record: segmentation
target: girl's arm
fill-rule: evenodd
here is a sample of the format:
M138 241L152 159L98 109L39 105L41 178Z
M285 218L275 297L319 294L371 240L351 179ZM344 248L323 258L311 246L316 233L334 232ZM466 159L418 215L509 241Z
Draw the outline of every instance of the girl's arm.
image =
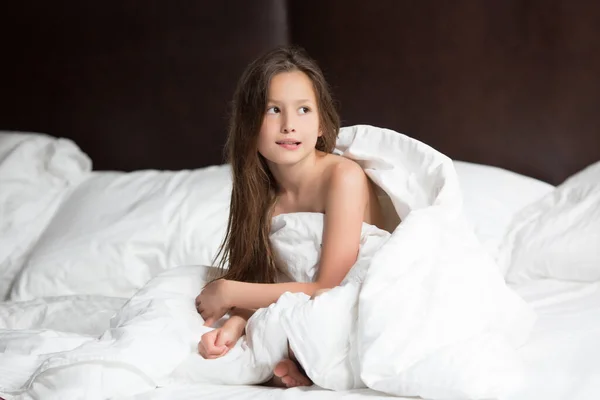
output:
M254 309L266 307L275 302L285 292L302 292L312 296L317 290L331 288L339 285L356 261L358 255L363 219L369 196L368 180L362 168L355 163L344 162L335 166L330 179L327 196L322 249L317 278L315 282L307 283L298 282L274 284L258 284L229 281L223 282L223 293L229 306Z
M230 318L236 317L236 318L244 320L246 322L251 318L254 313L255 313L256 309L249 309L245 308L237 307L234 306L229 312Z
M290 292L294 293L301 292L305 293L311 296L317 290L321 288L317 282L313 283L304 283L296 282L273 284L259 284L234 281L224 281L222 291L226 304L231 307L246 309L248 308L255 309L266 307L276 302L281 295L286 292Z

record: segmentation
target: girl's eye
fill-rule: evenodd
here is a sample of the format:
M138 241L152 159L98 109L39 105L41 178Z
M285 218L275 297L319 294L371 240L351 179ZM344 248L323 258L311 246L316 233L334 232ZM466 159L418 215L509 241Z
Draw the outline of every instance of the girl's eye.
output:
M305 114L309 112L311 110L307 107L301 107L300 109L300 113L303 114Z
M278 107L274 106L267 108L267 113L270 114L275 114L280 112L280 109Z

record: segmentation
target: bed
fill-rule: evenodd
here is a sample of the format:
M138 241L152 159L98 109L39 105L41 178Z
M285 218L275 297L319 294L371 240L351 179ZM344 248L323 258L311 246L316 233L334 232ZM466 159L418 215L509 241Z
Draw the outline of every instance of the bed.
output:
M595 110L600 102L600 58L599 5L581 2L506 1L501 3L464 1L452 4L383 1L367 5L360 2L262 0L250 3L184 2L175 6L153 0L142 7L132 1L85 4L69 1L67 6L10 4L1 38L7 61L1 65L0 132L0 309L0 398L53 398L52 380L37 382L30 393L24 390L34 361L27 349L38 348L51 353L59 341L83 344L105 333L112 317L152 278L179 265L210 265L224 234L231 185L228 166L223 162L228 106L236 81L244 66L261 52L284 43L301 44L319 62L333 88L345 127L364 124L388 128L422 141L451 158L462 190L465 216L485 251L500 265L507 284L536 311L538 319L526 344L517 350L524 363L523 384L501 400L597 399L600 395L600 183L600 121ZM120 398L142 399L193 398L388 398L386 394L365 388L336 393L316 387L284 390L253 386L174 383L132 393L122 390ZM97 398L91 388L71 394L73 398Z

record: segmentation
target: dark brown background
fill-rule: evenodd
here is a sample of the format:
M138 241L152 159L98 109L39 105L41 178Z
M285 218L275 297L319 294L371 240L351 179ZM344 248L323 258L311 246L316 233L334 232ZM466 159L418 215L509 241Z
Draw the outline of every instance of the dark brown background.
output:
M228 106L236 81L247 63L260 53L278 44L295 43L304 46L323 68L339 102L344 125L363 123L394 129L420 139L456 159L496 165L557 184L600 156L600 2L557 0L364 1L306 0L201 1L115 0L88 2L70 0L61 2L11 2L3 5L0 29L0 129L43 132L72 138L91 156L96 169L193 168L222 162L222 149L226 132Z

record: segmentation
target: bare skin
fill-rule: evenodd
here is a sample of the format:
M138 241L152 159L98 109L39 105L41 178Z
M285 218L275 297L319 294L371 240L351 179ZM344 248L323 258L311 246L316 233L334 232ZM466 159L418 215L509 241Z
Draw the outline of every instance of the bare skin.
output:
M208 359L216 359L225 356L243 334L245 328L246 320L234 315L223 326L203 335L198 345L198 351L203 358ZM288 344L288 353L289 359L285 359L279 362L274 369L274 376L268 381L264 383L265 386L289 388L300 386L310 386L312 383L305 373Z
M344 157L317 151L317 157L313 173L321 178L306 181L306 187L297 193L283 189L279 193L273 216L289 213L300 212L308 212L325 213L328 199L331 195L331 181L337 179L339 175L354 173L359 171L364 175L361 167L353 161ZM384 230L384 220L375 186L365 175L364 182L359 188L363 193L356 195L362 195L366 199L362 216L362 221L380 228Z
M317 150L315 146L322 134L319 125L318 109L311 81L300 71L278 74L272 79L267 107L258 139L258 151L265 159L277 185L277 199L273 212L275 216L283 213L309 212L322 213L324 217L322 248L319 261L318 273L313 282L253 283L224 280L216 280L207 285L197 298L198 310L209 327L233 308L256 309L267 307L276 301L284 292L314 294L316 290L338 286L355 262L359 251L362 226L364 222L384 228L384 220L375 188L359 164L347 158Z
M224 356L235 344L239 338L243 336L248 315L241 312L238 312L230 317L223 327L214 330L204 335L198 345L198 349L201 356L206 359L215 359ZM273 371L274 375L271 379L264 383L265 386L287 388L291 388L301 386L310 386L314 383L308 377L288 343L288 359L281 360L276 366ZM313 294L310 299L313 299L331 289L321 289Z
M288 351L289 359L285 359L279 362L274 369L274 377L265 384L268 386L291 388L301 386L311 386L313 383L307 375L295 356L291 348L288 343ZM330 290L331 289L320 289L310 298L313 299L322 294Z
M284 292L298 293L302 292L312 296L339 285L355 263L358 255L363 222L385 229L384 219L375 187L359 164L347 158L317 150L316 143L323 134L319 124L319 109L312 83L307 75L299 71L279 73L271 80L264 118L258 137L258 151L265 159L277 185L277 198L272 216L289 213L304 212L322 213L324 217L323 237L318 272L314 282L250 283L219 279L208 284L196 299L196 306L206 325L210 326L231 310L253 310L266 307L276 302ZM312 384L289 350L289 359L282 360L274 369L274 378L270 384L287 387L301 386ZM204 347L208 356L222 356L226 351L226 340L216 341L223 335L211 334Z
M274 376L269 381L264 384L267 386L291 388L301 386L312 386L312 382L305 373L292 351L288 346L289 359L285 359L279 362L274 369Z

